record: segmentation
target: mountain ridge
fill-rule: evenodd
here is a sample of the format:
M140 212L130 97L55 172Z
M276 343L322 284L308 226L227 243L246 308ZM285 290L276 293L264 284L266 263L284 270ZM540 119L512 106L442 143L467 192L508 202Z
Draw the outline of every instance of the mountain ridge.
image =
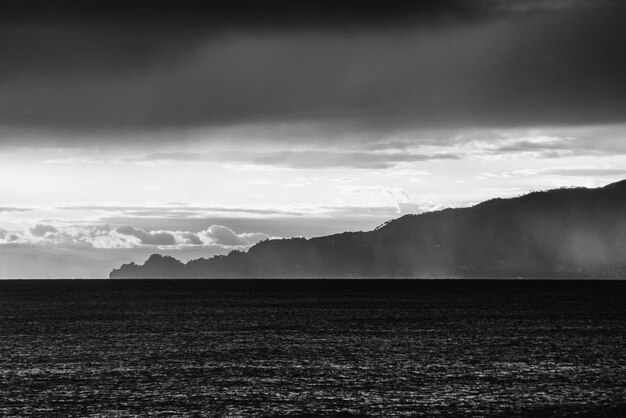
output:
M235 277L241 278L266 277L556 277L621 277L626 275L626 179L600 188L564 188L532 192L519 197L491 199L472 206L405 215L385 223L371 231L347 232L312 238L292 238L261 241L246 252L233 251L229 255L181 262L171 257L153 254L144 265L126 264L111 272L110 278L206 278Z

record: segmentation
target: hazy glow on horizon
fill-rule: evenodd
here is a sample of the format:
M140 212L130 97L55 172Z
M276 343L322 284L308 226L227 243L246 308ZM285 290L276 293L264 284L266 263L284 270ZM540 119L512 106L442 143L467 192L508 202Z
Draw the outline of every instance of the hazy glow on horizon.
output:
M402 138L384 138L371 142L365 150L349 142L334 141L332 147L321 145L293 148L276 143L272 151L262 151L242 138L230 139L240 147L216 146L199 138L174 152L153 148L151 153L117 147L104 148L96 152L92 149L5 148L0 158L4 173L15 173L14 181L7 175L0 185L6 208L29 209L0 211L0 227L7 230L24 229L45 221L51 224L88 222L101 225L109 218L124 215L132 225L133 213L123 213L125 207L152 208L152 212L133 216L171 219L189 217L199 219L237 216L257 218L297 216L304 222L319 222L318 217L345 217L350 225L374 226L387 218L439 208L469 205L489 198L514 196L533 190L567 186L595 187L623 178L626 172L626 153L620 153L626 125L612 125L592 128L505 130L449 132L450 139L435 147L417 132ZM603 149L592 142L599 131L604 135ZM286 228L280 236L296 236ZM284 153L283 158L269 158ZM243 233L265 231L237 231Z

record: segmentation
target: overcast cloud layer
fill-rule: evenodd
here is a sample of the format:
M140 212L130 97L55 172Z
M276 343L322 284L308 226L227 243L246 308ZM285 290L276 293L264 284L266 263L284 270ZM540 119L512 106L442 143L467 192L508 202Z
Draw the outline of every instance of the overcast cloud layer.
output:
M626 54L625 8L617 2L603 1L571 2L546 0L529 2L497 1L458 2L454 1L401 2L395 7L387 5L348 7L340 3L327 9L307 1L304 6L284 2L245 9L223 6L215 12L177 6L151 10L113 8L102 13L97 6L27 14L20 7L8 8L0 26L0 54L3 64L0 74L0 126L4 128L3 142L19 139L23 145L26 137L5 132L59 131L56 142L85 141L98 133L202 127L219 127L253 123L270 124L307 121L328 128L341 123L367 131L441 127L578 124L623 122L626 117ZM52 136L29 135L31 142L49 142ZM142 139L155 142L160 136L147 136Z

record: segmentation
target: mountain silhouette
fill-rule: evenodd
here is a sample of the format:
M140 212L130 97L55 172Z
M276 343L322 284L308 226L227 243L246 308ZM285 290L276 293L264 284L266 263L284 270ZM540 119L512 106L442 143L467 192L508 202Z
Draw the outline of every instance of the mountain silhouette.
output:
M329 277L621 277L626 274L626 180L598 188L566 188L535 192L516 198L489 200L471 207L447 209L414 215L407 215L388 222L369 232L348 232L308 239L300 238L266 240L255 245L246 252L234 251L227 255L183 263L169 256L152 255L144 265L126 264L111 272L110 278L130 278Z

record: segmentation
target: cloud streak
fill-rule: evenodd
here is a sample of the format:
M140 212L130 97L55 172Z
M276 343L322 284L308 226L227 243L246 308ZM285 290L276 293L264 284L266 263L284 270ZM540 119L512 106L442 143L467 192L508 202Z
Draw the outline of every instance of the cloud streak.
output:
M137 220L144 218L153 219L174 220L220 218L229 219L236 217L243 219L257 219L262 222L272 219L278 220L288 218L292 219L317 217L322 218L334 218L368 216L374 214L384 216L394 216L397 212L397 203L412 204L416 213L433 208L428 204L421 205L415 202L411 202L406 192L400 188L389 188L373 186L343 186L338 187L342 192L361 194L368 193L379 198L386 197L386 200L375 206L351 205L293 206L252 209L246 208L174 204L150 205L141 206L135 205L81 205L61 206L57 208L66 211L83 211L99 213L99 219L106 219L110 220L114 217L120 221L124 219Z
M0 213L7 212L26 212L34 210L33 208L29 208L12 206L0 206Z
M264 166L274 166L301 169L324 168L384 169L390 168L400 163L411 163L432 160L456 159L460 157L451 153L423 154L401 152L385 153L346 151L326 151L310 150L308 151L295 151L257 152L251 151L229 152L199 153L185 153L181 152L169 153L155 153L136 158L126 159L130 162L139 163L197 162L195 163L208 162L237 163Z
M477 177L482 180L492 178L506 178L510 179L531 176L544 176L551 177L555 176L564 177L602 177L614 179L619 179L626 176L626 169L616 168L609 166L581 165L583 166L569 166L549 168L521 169L508 172L503 172L498 174L492 173L485 173Z

